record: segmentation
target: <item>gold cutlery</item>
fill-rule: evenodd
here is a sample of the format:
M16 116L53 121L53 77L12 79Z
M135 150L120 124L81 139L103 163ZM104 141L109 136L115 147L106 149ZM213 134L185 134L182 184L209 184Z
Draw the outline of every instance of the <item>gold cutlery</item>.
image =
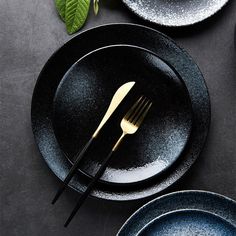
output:
M123 85L118 89L114 95L108 108L102 120L92 136L82 150L82 151L77 154L74 159L76 160L74 164L70 170L68 174L64 180L62 185L58 190L53 200L52 199L52 204L54 204L58 199L65 189L72 178L78 167L85 153L91 144L98 135L100 131L104 125L108 120L119 105L129 92L133 86L134 86L135 82L128 82Z
M103 174L104 173L109 161L115 152L118 148L125 136L130 134L134 134L138 129L142 123L149 110L153 103L148 100L148 99L144 97L140 97L138 100L127 113L122 120L120 124L121 128L123 132L117 142L116 142L108 156L104 159L98 171L89 184L86 189L80 197L76 205L71 214L67 220L64 226L67 227L83 203L86 199L93 188L99 179Z

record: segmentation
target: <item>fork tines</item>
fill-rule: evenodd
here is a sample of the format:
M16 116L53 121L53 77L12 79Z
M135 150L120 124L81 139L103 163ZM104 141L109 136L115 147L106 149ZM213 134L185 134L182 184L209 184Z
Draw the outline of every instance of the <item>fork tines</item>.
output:
M127 113L125 116L125 119L131 123L139 125L141 124L148 111L152 105L152 102L150 100L143 96L141 96L137 101Z

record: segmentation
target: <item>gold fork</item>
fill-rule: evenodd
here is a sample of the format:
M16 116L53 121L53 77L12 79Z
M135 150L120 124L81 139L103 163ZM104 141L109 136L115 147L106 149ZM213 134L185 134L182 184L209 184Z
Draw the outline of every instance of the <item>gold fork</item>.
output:
M152 104L148 99L142 96L137 101L131 108L123 118L120 124L121 128L123 132L117 142L116 142L108 156L104 159L98 171L91 181L87 187L85 191L80 197L76 205L71 214L67 220L64 226L67 227L70 222L83 203L86 199L93 188L99 179L103 174L106 168L109 161L113 155L114 153L118 148L125 136L129 134L134 134L138 129L142 123L150 108Z
M115 152L119 146L124 137L128 134L134 134L138 129L139 128L152 104L150 101L142 96L138 100L133 106L127 113L123 118L120 125L123 132L119 139L112 149L113 152Z

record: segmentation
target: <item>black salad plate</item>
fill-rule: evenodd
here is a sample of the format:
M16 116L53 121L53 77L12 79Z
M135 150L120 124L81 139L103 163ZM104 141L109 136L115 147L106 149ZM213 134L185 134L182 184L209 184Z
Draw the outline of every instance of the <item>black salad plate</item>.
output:
M208 235L227 236L236 235L236 202L233 200L221 195L215 193L203 191L181 191L168 194L155 199L146 204L134 213L125 223L117 234L119 236L134 236L138 235L142 236L167 235L165 236L174 235Z
M158 175L171 166L182 153L190 135L192 124L192 111L190 98L185 84L172 68L150 51L138 47L123 45L118 45L102 48L94 51L83 57L71 67L61 81L55 94L54 103L53 125L57 139L66 156L73 162L73 157L85 144L102 119L114 93L120 86L130 81L135 81L136 84L122 104L116 111L96 140L96 144L92 146L81 164L80 169L85 173L94 176L102 160L112 148L121 133L120 122L123 116L137 99L142 95L150 99L153 103L152 107L144 123L136 134L126 140L111 161L101 179L107 182L115 184L135 184Z
M138 0L140 1L134 0L123 0L126 6L133 12L144 19L149 21L160 25L176 27L183 26L192 25L196 23L200 22L208 18L213 15L221 9L229 0L189 0L185 1L181 0Z
M196 160L200 153L204 145L207 135L210 122L210 104L208 92L202 75L199 69L191 57L172 40L163 34L157 31L147 27L131 24L112 24L97 27L81 33L73 38L52 55L42 70L37 81L33 94L31 116L32 114L32 127L36 142L43 157L48 165L58 178L63 180L71 167L71 162L66 156L66 152L75 152L75 147L61 148L62 145L67 146L63 142L63 137L58 133L56 136L57 130L55 120L55 112L58 112L54 105L54 100L58 99L56 95L58 87L67 71L71 68L72 65L84 56L94 50L107 46L125 44L140 47L150 51L172 68L179 77L183 80L188 91L191 102L192 110L192 127L189 139L182 153L168 169L159 175L139 184L129 185L113 185L105 183L99 183L91 194L92 196L104 199L123 201L126 200L133 200L148 197L159 193L170 186L183 176ZM78 191L82 191L89 180L89 177L83 173L78 171L71 182L69 186ZM110 99L106 98L100 112L94 116L94 126L91 130L96 127L102 116L102 109L106 109ZM130 137L124 145L128 145L129 142L136 142L139 138L138 136L145 132L144 126L135 137ZM132 103L134 98L130 93L122 107L125 111L128 107L128 102ZM113 94L116 88L113 85L113 91L109 94ZM91 135L90 130L85 135ZM150 114L149 120L153 116ZM123 147L121 152L125 151ZM110 138L114 138L113 134ZM119 158L123 158L120 154Z

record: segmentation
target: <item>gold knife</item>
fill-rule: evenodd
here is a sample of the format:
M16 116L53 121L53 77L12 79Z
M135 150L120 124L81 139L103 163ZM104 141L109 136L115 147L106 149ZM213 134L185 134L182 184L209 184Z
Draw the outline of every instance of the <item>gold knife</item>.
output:
M97 137L100 131L104 125L108 120L119 105L129 92L133 86L134 86L135 82L128 82L123 85L118 89L114 95L108 108L102 120L99 125L90 139L84 147L81 152L77 154L75 158L76 160L74 164L63 182L63 184L59 189L56 194L52 202L53 205L58 199L65 189L68 184L69 183L78 167L79 164L88 148L91 144L93 140Z

